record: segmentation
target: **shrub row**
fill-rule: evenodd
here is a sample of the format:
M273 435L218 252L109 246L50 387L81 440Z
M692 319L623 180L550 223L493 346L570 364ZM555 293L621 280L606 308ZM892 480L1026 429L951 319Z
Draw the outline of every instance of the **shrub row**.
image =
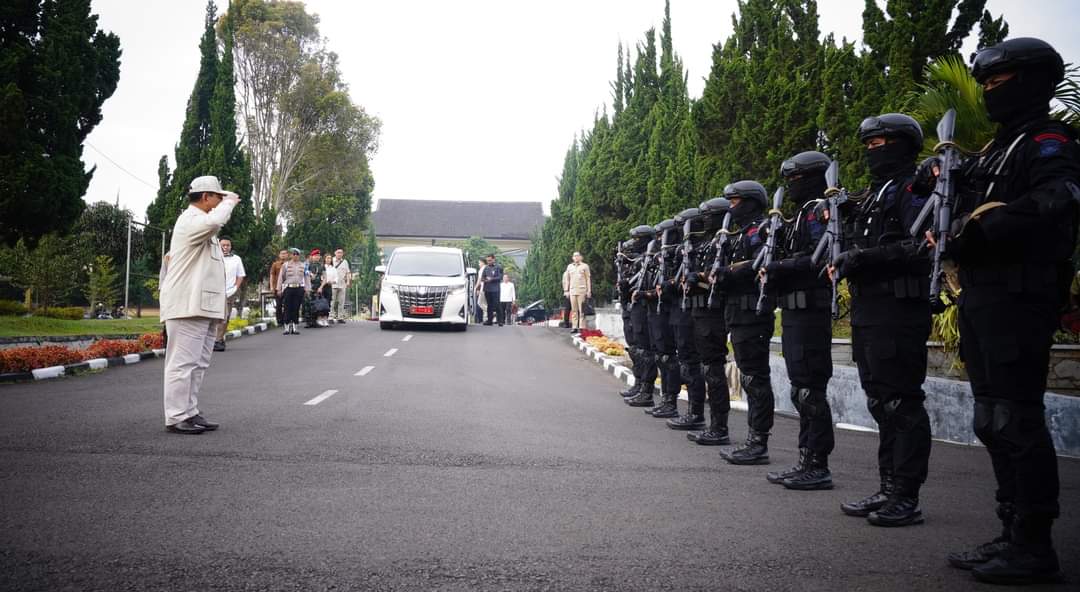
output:
M34 311L35 316L69 320L80 320L84 318L85 310L83 307L73 306L71 307L54 307L46 309L39 309ZM0 300L0 316L21 316L27 314L28 310L21 302L10 300Z
M138 339L126 340L98 340L85 349L75 349L56 345L12 348L0 351L0 373L25 372L40 368L72 364L92 359L117 357L163 347L161 333L148 333L141 335Z
M27 314L27 309L21 302L10 300L0 300L0 316L19 316Z

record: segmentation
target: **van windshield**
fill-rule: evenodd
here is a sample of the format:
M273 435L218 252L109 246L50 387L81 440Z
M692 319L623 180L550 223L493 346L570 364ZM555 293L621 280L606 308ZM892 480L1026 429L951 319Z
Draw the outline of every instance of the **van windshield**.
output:
M393 255L387 275L418 276L451 277L463 275L462 260L461 255L454 253L420 252L398 252Z

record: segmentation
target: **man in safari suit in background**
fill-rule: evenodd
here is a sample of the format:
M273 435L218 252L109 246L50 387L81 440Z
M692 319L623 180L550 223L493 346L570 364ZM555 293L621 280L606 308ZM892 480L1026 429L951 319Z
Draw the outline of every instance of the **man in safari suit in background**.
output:
M218 243L217 233L229 220L233 209L240 202L237 194L223 190L218 179L212 175L193 179L188 192L189 206L178 218L174 226L170 245L168 269L161 287L161 318L165 323L169 338L166 347L164 375L164 412L167 431L182 434L200 434L205 431L217 429L218 425L203 418L197 406L197 396L212 355L218 325L224 321L226 303L223 253Z

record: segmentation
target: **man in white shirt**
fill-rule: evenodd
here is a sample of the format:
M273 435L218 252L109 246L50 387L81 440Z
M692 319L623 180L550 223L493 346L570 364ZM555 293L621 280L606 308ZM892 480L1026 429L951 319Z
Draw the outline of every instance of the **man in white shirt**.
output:
M242 301L239 297L239 291L245 279L246 275L242 259L232 251L232 243L230 238L223 237L218 240L224 257L226 306L224 322L219 325L214 346L214 352L226 351L225 335L233 307L238 304L242 309Z
M344 257L344 252L342 248L335 249L332 267L336 270L335 274L336 278L332 288L332 297L331 322L345 323L345 311L344 306L346 299L347 290L351 282L351 272L348 261Z
M164 412L167 432L183 434L197 434L216 429L219 425L203 418L197 406L197 398L206 370L209 366L218 325L224 322L226 304L224 256L215 235L228 221L240 198L234 193L224 191L216 177L204 176L193 180L188 190L189 207L178 217L172 232L167 270L160 288L161 318L165 323L168 335L164 371Z

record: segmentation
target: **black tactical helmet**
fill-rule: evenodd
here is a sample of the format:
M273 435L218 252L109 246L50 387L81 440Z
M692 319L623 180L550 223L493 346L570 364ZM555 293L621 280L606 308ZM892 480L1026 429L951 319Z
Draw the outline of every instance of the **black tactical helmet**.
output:
M677 224L683 224L686 220L700 217L702 212L697 208L689 208L680 212L674 216L674 222Z
M700 204L699 207L700 212L704 215L709 215L722 214L730 209L731 205L729 200L723 197L717 197L705 201Z
M639 225L630 230L630 234L631 238L638 239L651 239L655 237L655 231L652 225Z
M786 179L791 176L812 173L824 173L832 162L828 156L818 151L804 151L793 156L782 163L780 170L782 177Z
M635 239L629 239L621 243L621 248L625 251L633 250L638 243Z
M859 140L864 143L869 139L874 137L897 138L902 138L908 141L915 152L922 148L924 140L922 129L916 120L909 116L897 113L889 113L876 116L872 116L864 119L859 128Z
M655 225L654 229L657 235L661 234L665 231L673 229L677 227L676 222L672 219L666 219Z
M768 198L766 190L764 186L756 181L750 180L742 180L726 185L723 192L724 197L729 199L736 198L752 199L760 203L762 209L768 209Z
M1007 40L977 52L971 71L974 78L981 84L991 75L1004 72L1037 68L1046 68L1054 85L1060 83L1064 77L1064 63L1060 54L1046 42L1036 38L1022 37Z

